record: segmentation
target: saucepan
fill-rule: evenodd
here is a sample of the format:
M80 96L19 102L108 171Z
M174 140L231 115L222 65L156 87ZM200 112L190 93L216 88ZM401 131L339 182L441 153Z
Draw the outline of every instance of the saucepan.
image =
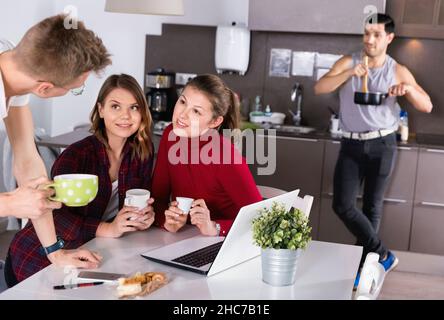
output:
M375 106L381 105L384 99L388 97L388 93L374 92L368 92L368 76L366 73L363 78L362 91L363 92L358 91L354 93L354 102L355 104L364 105L377 105ZM368 57L364 55L364 65L368 67Z
M375 105L377 106L382 104L383 100L384 99L388 97L388 93L374 92L373 93L367 92L355 92L354 95L354 102L355 104L366 105Z

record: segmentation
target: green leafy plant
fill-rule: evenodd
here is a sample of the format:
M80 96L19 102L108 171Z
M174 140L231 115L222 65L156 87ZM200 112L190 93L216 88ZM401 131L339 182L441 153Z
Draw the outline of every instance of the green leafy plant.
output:
M253 219L253 237L254 243L264 249L268 248L281 249L288 249L295 250L299 248L304 250L311 239L310 233L312 228L308 224L309 220L301 210L292 207L289 211L286 210L284 205L273 201L272 207L269 209L266 208L259 210L259 215Z

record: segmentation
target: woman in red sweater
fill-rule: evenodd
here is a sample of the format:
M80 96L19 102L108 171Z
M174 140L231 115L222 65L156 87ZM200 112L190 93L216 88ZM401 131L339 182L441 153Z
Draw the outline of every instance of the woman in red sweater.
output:
M155 201L156 223L171 232L176 232L188 222L197 227L203 235L214 236L227 234L240 208L246 205L262 200L245 160L230 141L222 135L222 131L239 129L239 102L235 95L218 76L210 75L200 75L191 80L185 87L175 106L171 125L165 129L160 144L153 179L152 190ZM184 214L175 201L176 197L188 197L194 199L189 214Z

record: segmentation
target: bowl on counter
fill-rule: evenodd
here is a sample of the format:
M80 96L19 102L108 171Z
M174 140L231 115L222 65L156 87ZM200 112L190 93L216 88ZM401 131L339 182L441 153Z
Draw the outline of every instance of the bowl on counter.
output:
M249 118L250 122L260 124L265 123L269 123L275 125L282 125L284 122L286 116L284 113L274 112L270 114L266 114L262 112L251 112L249 116Z
M301 134L306 134L311 133L316 131L316 128L304 126L281 125L280 125L277 125L272 127L272 129L274 129L279 132L283 132Z

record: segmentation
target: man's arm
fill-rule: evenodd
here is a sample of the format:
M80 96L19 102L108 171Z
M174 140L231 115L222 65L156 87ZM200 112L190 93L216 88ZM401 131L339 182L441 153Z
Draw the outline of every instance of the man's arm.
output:
M34 139L34 128L31 111L27 105L22 107L11 107L5 120L5 124L13 152L14 156L14 164L13 171L19 187L25 186L31 180L40 177L47 177L46 169L43 162L37 150ZM51 207L49 210L38 219L31 219L39 239L43 246L49 246L57 242Z
M37 187L48 183L48 178L44 176L40 177L41 178L34 179L27 183L10 192L0 193L0 217L10 216L14 216L18 218L32 219L36 219L56 208L60 208L60 204L55 202L50 202L47 198L54 194L52 190L41 190Z
M47 181L47 173L43 161L37 151L34 139L34 129L31 112L28 106L10 108L5 124L14 155L14 172L19 188L29 185L29 181L36 177L42 177ZM45 207L41 209L44 213L38 218L31 220L39 240L44 247L48 247L57 241L53 217L52 210L61 207L61 203L51 201L46 198L53 192L37 190L33 190L34 193L38 193L45 198ZM97 268L101 259L100 255L84 249L78 249L76 250L58 250L53 252L47 256L51 263L62 266L65 265L71 265L81 268ZM17 199L18 207L24 199Z
M355 75L358 76L362 76L367 72L365 68L362 64L359 64L354 67L352 65L352 56L345 56L336 61L331 70L322 77L316 84L314 88L315 95L330 93L334 91L338 88L344 83L351 77Z
M431 113L433 106L431 100L429 96L417 83L414 77L410 71L403 65L397 64L396 67L396 74L397 84L393 86L389 89L389 95L394 96L405 96L410 103L418 110L422 112Z

